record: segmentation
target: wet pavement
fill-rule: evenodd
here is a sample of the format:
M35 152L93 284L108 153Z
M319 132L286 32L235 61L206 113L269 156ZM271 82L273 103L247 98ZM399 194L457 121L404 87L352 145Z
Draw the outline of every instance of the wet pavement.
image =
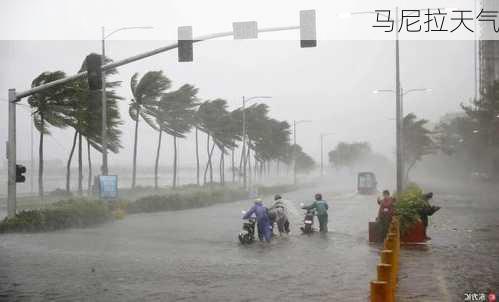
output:
M32 234L12 234L0 236L0 301L368 301L369 281L375 278L376 265L379 260L379 246L367 243L367 221L375 215L377 207L374 196L361 196L345 191L321 190L330 205L329 233L325 236L318 234L310 236L301 235L298 229L303 217L298 203L309 200L317 189L309 189L284 195L289 200L293 232L289 237L278 238L269 244L238 245L237 236L241 226L240 212L252 205L249 200L184 211L131 215L122 220L88 229L74 229L50 233ZM497 203L486 199L478 203L466 196L454 196L436 192L436 204L444 207L433 219L430 234L433 238L432 243L424 248L403 249L399 293L400 301L461 301L465 290L483 290L488 286L497 288L499 241L498 234Z
M325 237L318 234L310 236L301 235L299 229L303 211L298 209L299 202L310 200L315 190L305 190L284 196L293 201L291 210L292 233L289 237L279 238L270 244L239 245L237 238L241 225L241 210L248 208L252 202L245 201L192 210L132 215L123 220L88 229L75 229L51 233L35 234L12 234L0 236L0 300L35 301L269 301L329 301L335 297L344 301L366 301L368 296L368 283L375 275L375 265L378 258L378 248L367 243L367 219L377 210L372 198L356 196L351 193L322 192L330 201L330 232Z
M475 186L471 189L460 187L449 187L434 191L436 195L433 203L442 207L430 220L429 235L432 239L427 246L419 247L404 247L401 256L399 295L399 301L464 301L465 293L487 293L489 289L499 293L499 193L497 187L493 189L489 186Z

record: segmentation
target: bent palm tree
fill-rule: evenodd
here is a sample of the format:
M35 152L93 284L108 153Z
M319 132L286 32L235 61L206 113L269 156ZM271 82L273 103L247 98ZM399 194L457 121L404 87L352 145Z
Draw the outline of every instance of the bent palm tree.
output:
M133 97L131 100L129 107L129 114L132 120L135 121L134 143L133 156L132 179L132 188L135 188L136 184L136 165L138 138L138 130L140 118L141 118L150 126L154 129L157 129L158 127L152 115L151 111L148 107L154 107L157 100L163 93L166 90L170 88L170 80L164 75L162 71L148 71L139 81L138 78L139 74L135 73L131 78L130 85Z
M39 158L38 179L39 195L42 199L44 195L43 177L44 167L44 155L43 151L44 147L44 135L50 135L48 128L50 125L59 128L63 128L68 125L67 114L67 108L65 105L67 95L64 86L57 86L44 91L36 93L28 98L28 102L33 110L33 121L36 128L40 132L39 147ZM56 71L54 72L44 72L34 79L31 86L34 87L66 77L63 71Z
M193 124L195 113L196 112L194 108L198 106L196 95L197 95L198 89L191 85L185 84L177 90L163 95L159 104L159 111L161 124L161 128L167 133L173 137L174 151L173 176L172 187L176 189L177 181L177 138L185 138L185 134L190 131Z

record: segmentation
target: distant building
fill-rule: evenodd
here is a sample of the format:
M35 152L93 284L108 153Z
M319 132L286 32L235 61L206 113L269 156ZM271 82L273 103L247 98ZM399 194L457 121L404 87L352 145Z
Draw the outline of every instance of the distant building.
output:
M480 77L479 84L480 91L485 91L490 85L499 80L499 34L495 32L491 23L489 22L480 22L479 62ZM499 11L499 0L481 0L481 8L488 11Z

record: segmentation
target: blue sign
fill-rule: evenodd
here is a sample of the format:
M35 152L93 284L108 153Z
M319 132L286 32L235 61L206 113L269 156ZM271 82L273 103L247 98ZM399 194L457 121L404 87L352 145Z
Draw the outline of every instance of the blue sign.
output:
M118 196L118 179L117 175L110 175L104 176L100 175L99 178L100 198L105 199L116 199Z

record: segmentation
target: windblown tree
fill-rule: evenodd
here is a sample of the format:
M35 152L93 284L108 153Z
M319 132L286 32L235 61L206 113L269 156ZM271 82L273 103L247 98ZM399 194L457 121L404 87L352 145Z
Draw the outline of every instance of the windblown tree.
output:
M83 178L82 173L82 137L86 138L87 144L89 175L88 185L91 186L92 172L92 166L90 153L91 147L99 152L102 152L102 112L101 91L90 91L87 79L81 79L71 83L66 86L69 102L68 107L71 109L68 115L70 121L69 124L75 131L71 151L68 158L66 170L66 191L70 192L70 184L71 164L77 141L78 143L78 167L79 172L78 183L78 192L82 193L82 182ZM106 81L107 117L107 147L110 152L117 153L121 147L120 139L121 131L119 127L122 123L118 106L118 101L124 99L116 93L115 89L121 85L121 81ZM106 71L106 77L116 74L117 70ZM84 61L79 71L86 70L86 62ZM111 62L107 58L105 62Z
M336 148L328 153L329 158L329 162L339 169L343 167L352 168L360 161L369 155L372 151L369 143L365 142L356 142L352 143L340 142L336 147Z
M405 180L409 181L409 174L411 170L419 160L420 161L424 156L434 153L436 149L436 146L432 139L432 132L424 127L428 124L428 121L424 119L418 119L416 115L412 113L404 116L402 128L402 141L403 159L405 163Z
M196 97L198 89L191 85L185 84L175 91L163 94L159 103L158 111L160 123L160 127L165 132L173 137L174 158L173 161L173 176L172 187L176 189L177 181L178 154L177 149L177 138L185 138L185 136L190 130L192 126L196 112L195 108L199 105Z
M294 150L296 153L296 168L297 172L305 173L309 172L315 168L315 162L309 155L305 153L299 145L294 145Z
M171 83L169 79L164 75L162 71L149 71L139 80L139 74L135 73L131 78L130 85L133 97L130 102L129 107L129 114L131 118L135 123L133 155L132 172L132 188L135 188L136 184L136 166L137 156L138 134L139 122L141 118L153 129L158 130L158 126L154 118L152 110L157 105L159 97L169 88Z
M207 150L208 158L204 173L204 183L207 184L207 175L209 170L210 183L213 183L213 167L212 160L213 152L216 145L221 149L227 145L231 145L230 140L232 139L224 137L230 129L232 127L226 127L229 129L224 129L225 125L230 118L227 109L227 102L222 99L215 99L215 100L203 102L198 108L197 117L199 124L199 129L206 133L207 137Z
M434 133L435 144L441 152L449 156L451 156L465 150L469 150L476 143L475 139L476 135L473 133L478 127L477 123L463 113L463 115L450 118L445 117L435 126Z
M60 128L68 127L68 121L67 117L68 113L67 100L67 92L64 88L64 86L56 86L54 87L34 94L28 98L28 102L32 109L33 122L35 127L40 132L39 143L39 156L38 179L38 187L40 199L44 197L44 184L43 180L44 166L44 135L50 135L49 126ZM65 73L61 71L56 71L54 72L45 72L41 74L32 81L31 87L39 86L49 82L61 79L65 77Z
M494 178L499 179L499 81L496 81L482 90L479 99L472 101L470 105L462 105L463 109L469 118L474 122L476 127L474 130L472 142L469 143L472 151L475 169L489 173Z

